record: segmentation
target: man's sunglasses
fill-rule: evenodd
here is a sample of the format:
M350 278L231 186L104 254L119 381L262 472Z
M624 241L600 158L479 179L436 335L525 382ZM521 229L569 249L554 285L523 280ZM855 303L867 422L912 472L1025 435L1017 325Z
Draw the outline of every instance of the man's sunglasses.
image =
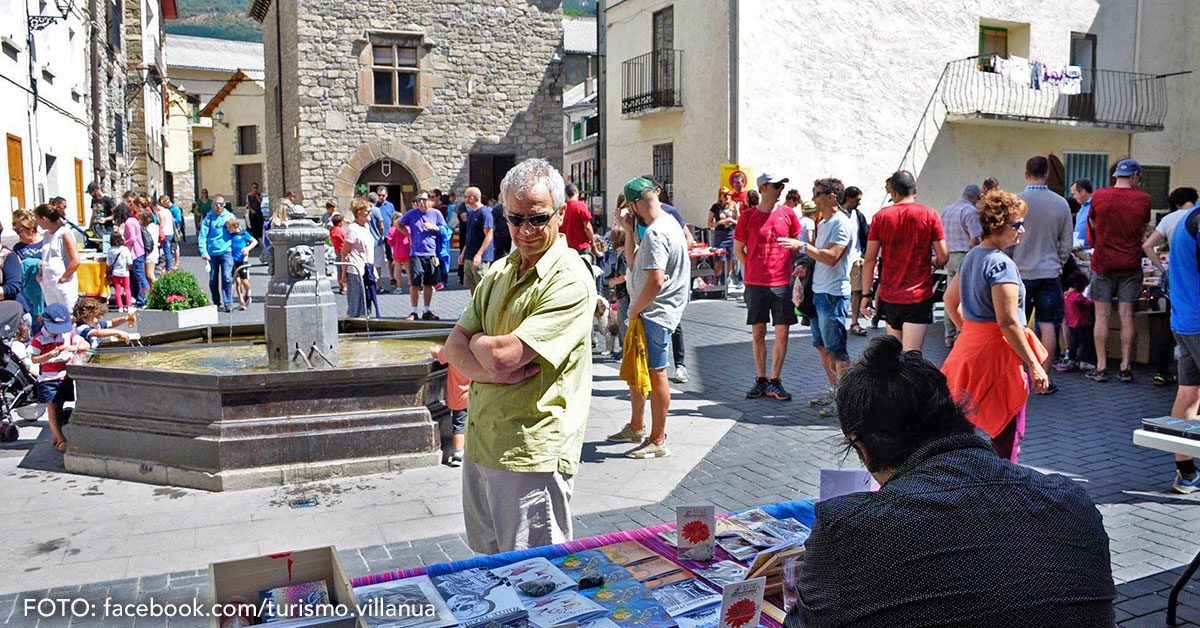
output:
M1018 221L1006 223L1010 226L1015 230L1020 230L1025 224L1024 220L1020 220Z
M429 201L429 198L425 197L419 197L414 199L414 202L425 202Z
M546 225L552 218L554 214L541 213L526 216L520 215L506 214L505 217L508 223L514 227L520 227L523 223L527 221L534 227L540 227Z

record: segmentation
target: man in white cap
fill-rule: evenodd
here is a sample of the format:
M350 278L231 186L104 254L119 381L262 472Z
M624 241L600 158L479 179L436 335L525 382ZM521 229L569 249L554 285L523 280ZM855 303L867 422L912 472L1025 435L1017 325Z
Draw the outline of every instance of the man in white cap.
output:
M793 251L781 243L780 239L797 239L801 231L800 223L792 209L778 201L789 178L765 173L756 179L761 202L757 207L742 214L734 231L734 253L744 270L745 298L747 309L747 324L752 326L752 339L756 373L756 381L746 398L770 397L782 401L791 401L791 396L781 384L781 370L787 354L789 328L798 321L792 301ZM775 339L769 378L766 367L766 330L768 321L774 325Z
M1136 188L1140 180L1141 165L1131 158L1119 161L1114 171L1115 185L1095 191L1091 198L1091 208L1087 219L1094 250L1091 260L1091 296L1095 304L1094 341L1097 358L1096 368L1085 376L1097 382L1107 381L1107 342L1113 301L1118 301L1118 311L1121 329L1121 358L1119 376L1121 382L1133 382L1133 376L1130 365L1134 334L1133 321L1133 306L1142 294L1141 241L1150 216L1151 200L1147 193Z

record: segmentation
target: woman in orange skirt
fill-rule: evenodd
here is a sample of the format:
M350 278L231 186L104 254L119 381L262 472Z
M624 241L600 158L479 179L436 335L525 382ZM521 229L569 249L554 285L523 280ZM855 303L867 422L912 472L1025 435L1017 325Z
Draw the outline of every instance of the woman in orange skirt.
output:
M952 394L966 399L975 412L968 417L977 427L987 432L998 455L1015 463L1025 428L1025 408L1030 380L1036 393L1045 391L1049 379L1040 363L1047 353L1036 337L1024 324L1025 289L1015 262L1003 252L1017 243L1024 232L1023 220L1027 205L1015 194L993 189L978 202L977 211L982 228L982 241L966 255L944 296L946 315L962 330L942 368Z

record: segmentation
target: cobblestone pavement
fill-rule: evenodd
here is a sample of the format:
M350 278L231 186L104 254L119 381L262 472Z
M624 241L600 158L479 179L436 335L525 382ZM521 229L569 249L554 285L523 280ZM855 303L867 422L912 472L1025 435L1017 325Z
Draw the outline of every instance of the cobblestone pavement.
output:
M1143 417L1168 414L1174 389L1152 387L1148 370L1135 368L1137 383L1091 383L1080 374L1052 375L1061 392L1030 400L1027 440L1022 445L1021 462L1044 471L1065 474L1083 485L1100 508L1111 540L1113 574L1118 584L1117 617L1122 626L1163 626L1168 592L1177 575L1200 547L1191 538L1200 531L1200 500L1169 493L1174 461L1169 454L1133 446L1130 435ZM744 305L731 301L699 301L689 305L684 322L691 382L677 387L687 396L699 397L736 410L742 417L695 467L660 503L582 515L575 520L577 538L671 521L675 504L711 503L723 511L816 495L820 469L844 463L835 419L822 418L805 401L823 388L824 376L806 329L794 328L783 380L797 399L791 403L743 398L753 375L748 328L743 325ZM33 591L0 597L0 619L15 625L35 625L21 613L22 598L64 595L94 598L181 600L207 595L204 569L54 590ZM341 558L351 576L464 558L472 555L459 534L341 550ZM1200 624L1200 584L1190 584L1181 596L1180 620ZM466 300L465 291L453 290L435 296L435 310L444 316L459 311ZM926 342L927 357L938 363L945 357L940 326L932 327ZM388 294L380 300L387 316L407 315L407 297ZM859 354L865 340L851 336L850 353ZM42 620L39 626L67 626L63 620ZM176 620L170 626L204 625L194 620ZM247 315L261 320L261 304ZM71 626L103 625L88 619ZM652 474L655 461L646 461L647 472ZM263 277L254 278L261 296Z

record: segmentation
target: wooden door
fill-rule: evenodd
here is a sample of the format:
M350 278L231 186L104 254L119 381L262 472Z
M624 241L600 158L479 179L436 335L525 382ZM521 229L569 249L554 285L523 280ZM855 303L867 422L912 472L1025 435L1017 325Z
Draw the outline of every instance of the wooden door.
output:
M77 205L77 214L78 224L83 225L87 224L87 220L85 215L84 202L83 167L83 162L79 159L75 159L74 162L76 199Z
M25 208L23 156L22 142L20 138L9 134L7 138L7 153L9 176L10 198L17 198L17 208Z

